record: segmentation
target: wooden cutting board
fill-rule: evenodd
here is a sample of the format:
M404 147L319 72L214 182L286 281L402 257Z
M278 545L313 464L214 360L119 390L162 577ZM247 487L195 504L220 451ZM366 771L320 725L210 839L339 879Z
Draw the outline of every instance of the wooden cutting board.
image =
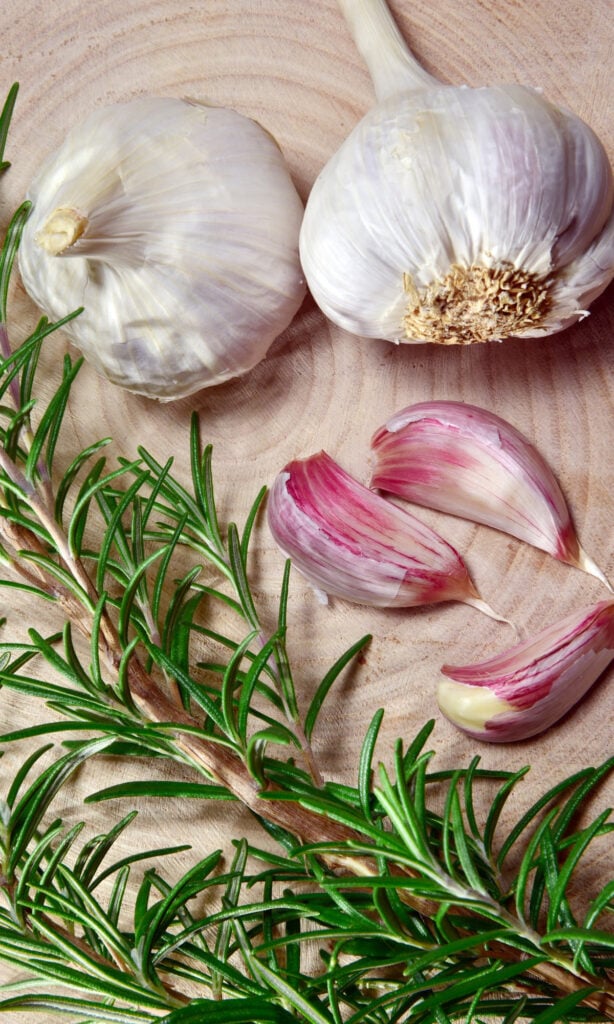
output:
M465 400L498 412L526 434L550 462L568 498L584 547L614 579L614 429L613 412L614 300L610 288L582 324L554 338L444 350L423 346L400 347L350 336L328 323L310 298L264 362L246 377L174 404L159 405L115 389L85 367L73 391L60 463L103 435L115 438L114 454L132 457L141 442L162 462L173 455L177 474L188 482L188 424L193 408L200 412L203 440L212 442L221 517L242 521L261 483L269 483L288 460L325 449L359 479L369 480L369 437L394 412L411 402L435 398ZM14 166L2 182L2 224L20 201L42 158L60 143L67 130L98 106L146 94L193 97L232 107L260 121L279 141L304 199L317 174L373 100L371 83L333 0L205 0L204 4L169 0L4 0L1 18L3 92L17 79L21 87L6 154ZM389 764L396 736L410 740L428 717L438 718L432 741L440 768L466 764L478 752L485 767L517 768L530 762L534 768L514 806L518 810L549 783L612 753L612 669L566 720L535 741L503 746L480 745L466 738L439 716L433 696L442 663L466 664L502 650L515 640L511 630L462 605L401 612L378 612L338 602L323 608L303 580L294 575L289 606L290 641L300 696L305 704L331 661L364 632L374 633L365 661L339 683L314 736L317 755L329 777L354 782L361 739L377 707L387 708L378 753ZM614 41L608 0L392 0L393 13L423 64L447 82L477 85L503 81L533 85L589 121L614 157L614 124L608 107ZM526 635L607 594L599 582L501 534L450 517L424 514L463 553L483 596ZM137 831L125 836L120 850L188 841L199 851L229 844L231 837L256 834L250 816L238 807L142 801ZM172 778L173 768L101 760L89 766L62 793L52 811L70 822L86 818L88 837L130 809L121 802L83 807L82 796L98 785L142 777L144 772ZM262 523L255 544L254 573L265 618L274 614L283 563ZM0 612L9 618L2 636L15 640L32 624L51 632L59 623L50 610L0 592ZM46 710L5 690L0 693L1 730L40 720ZM50 339L43 357L42 396L50 394L67 342L58 335ZM17 284L12 293L12 335L18 340L37 315ZM579 885L585 897L612 871L604 841ZM22 753L10 747L0 766L4 792ZM188 867L196 854L177 857L176 869ZM18 976L0 965L1 981Z

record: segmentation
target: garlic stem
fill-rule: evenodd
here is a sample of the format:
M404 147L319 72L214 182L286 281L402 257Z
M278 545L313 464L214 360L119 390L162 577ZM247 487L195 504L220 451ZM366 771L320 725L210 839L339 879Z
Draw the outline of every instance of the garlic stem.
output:
M41 230L35 235L35 241L43 250L51 255L61 255L67 250L82 236L88 225L88 219L73 208L57 208L46 222Z
M407 46L384 0L338 0L339 6L353 37L356 46L367 66L373 83L378 103L402 91L429 87L440 82L423 69Z

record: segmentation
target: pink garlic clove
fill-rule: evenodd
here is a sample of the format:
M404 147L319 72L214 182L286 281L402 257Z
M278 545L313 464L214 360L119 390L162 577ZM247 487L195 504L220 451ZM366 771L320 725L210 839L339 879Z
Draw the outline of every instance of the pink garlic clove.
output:
M495 414L463 402L433 401L410 406L392 417L372 438L376 461L371 486L413 502L490 526L509 534L595 576L612 589L600 569L580 547L562 491L548 464L519 431Z
M479 596L463 562L456 550L430 528L409 513L400 509L354 479L323 451L308 458L290 462L274 481L268 500L268 521L274 539L282 550L319 591L360 604L385 607L405 607L456 600L465 602L497 618Z
M447 678L439 683L437 697L441 711L455 725L476 739L494 742L506 742L523 740L542 732L556 722L578 702L601 675L614 657L614 601L604 601L567 617L499 655L479 663L464 667L444 665L441 671Z

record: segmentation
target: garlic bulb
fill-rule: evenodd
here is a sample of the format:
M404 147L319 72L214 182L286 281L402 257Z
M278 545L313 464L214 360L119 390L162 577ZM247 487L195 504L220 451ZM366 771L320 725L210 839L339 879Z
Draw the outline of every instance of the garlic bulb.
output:
M21 242L19 264L26 291L50 317L61 318L82 305L85 310L64 329L100 373L131 391L170 401L246 372L264 357L271 343L287 327L304 298L305 288L298 257L298 238L303 208L277 144L261 126L234 111L172 98L143 98L101 109L72 131L33 182L28 197L35 205Z
M458 344L553 334L585 316L589 306L614 276L613 174L603 147L591 129L576 116L549 103L537 90L513 84L479 88L445 86L425 72L407 49L383 0L338 0L372 76L378 103L362 120L319 175L307 203L300 239L301 259L310 290L323 312L335 323L356 334L399 342Z

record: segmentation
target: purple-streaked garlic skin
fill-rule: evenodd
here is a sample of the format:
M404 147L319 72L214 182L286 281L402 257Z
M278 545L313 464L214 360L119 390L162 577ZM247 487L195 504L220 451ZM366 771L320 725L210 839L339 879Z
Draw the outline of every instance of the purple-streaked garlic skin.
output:
M443 665L442 672L447 678L440 682L437 695L440 708L445 716L462 730L478 740L493 742L510 742L524 740L543 732L566 714L591 688L614 658L614 601L604 601L573 614L546 628L533 637L488 660L465 667Z
M370 486L410 501L493 527L547 552L556 558L593 574L609 585L598 568L580 547L565 498L551 469L535 447L513 426L495 414L467 403L448 401L433 401L412 405L393 416L371 439L376 462Z
M280 548L319 591L360 604L384 607L407 607L456 600L472 604L486 611L487 607L481 602L462 560L456 550L429 527L409 513L397 507L354 479L323 451L308 458L290 462L274 481L268 498L268 520L272 535Z

